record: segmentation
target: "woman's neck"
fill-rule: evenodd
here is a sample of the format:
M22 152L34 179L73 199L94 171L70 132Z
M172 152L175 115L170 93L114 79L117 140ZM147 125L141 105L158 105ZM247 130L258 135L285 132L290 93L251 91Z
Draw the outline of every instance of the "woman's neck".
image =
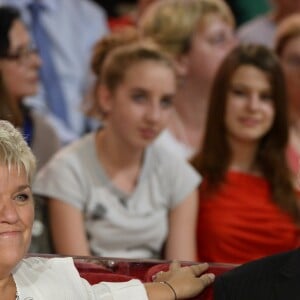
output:
M254 174L258 174L260 173L259 166L258 167L256 163L256 159L258 144L256 143L246 143L238 141L231 141L230 144L231 149L232 153L232 158L229 167L230 170L233 170L245 173Z
M143 156L143 151L138 151L126 146L108 131L110 129L104 129L99 131L96 135L96 145L98 157L101 163L107 174L113 183L119 188L125 192L128 193L132 192L137 182L142 164Z
M0 291L1 299L14 300L16 299L16 286L13 278L11 274L3 279L0 279Z
M186 144L192 148L197 149L200 147L205 129L206 120L208 105L208 100L207 93L201 93L193 87L189 87L185 84L184 88L180 88L176 95L175 100L175 111L174 115L171 119L169 128L173 134L177 137L177 139Z

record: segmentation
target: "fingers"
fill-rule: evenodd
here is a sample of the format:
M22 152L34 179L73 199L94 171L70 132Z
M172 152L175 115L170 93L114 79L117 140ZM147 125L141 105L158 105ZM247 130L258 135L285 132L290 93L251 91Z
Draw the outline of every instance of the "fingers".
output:
M215 279L215 275L212 273L208 273L203 275L198 278L197 279L199 283L199 284L202 288L203 289L212 283L213 283L214 279Z
M205 271L207 270L209 266L208 263L201 263L203 264L191 265L190 267L193 272L195 276L199 276L200 275Z
M171 271L178 270L181 266L181 265L179 261L175 261L175 260L171 262L169 269Z
M163 281L168 280L175 275L176 276L177 276L181 273L182 274L191 274L188 276L199 277L204 272L208 269L209 265L206 263L198 264L182 267L181 268L180 262L176 261L174 261L170 264L169 271L163 272L165 271L161 271L155 274L152 278L152 280L156 282L159 281ZM207 277L207 276L204 277L205 282L202 283L206 285L206 281L208 282L207 284L209 284L211 280L211 276Z
M163 273L163 271L159 271L159 272L153 275L152 277L152 281L160 281L162 276L163 276L164 271Z

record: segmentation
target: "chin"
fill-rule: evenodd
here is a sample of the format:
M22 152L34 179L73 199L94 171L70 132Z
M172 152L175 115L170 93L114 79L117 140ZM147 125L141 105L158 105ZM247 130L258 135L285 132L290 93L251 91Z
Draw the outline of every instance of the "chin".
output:
M8 251L3 251L3 249L0 250L0 267L1 269L1 265L5 265L10 268L12 269L13 268L23 259L26 253L27 252L22 249L17 249L13 250L12 248L8 249L6 250Z

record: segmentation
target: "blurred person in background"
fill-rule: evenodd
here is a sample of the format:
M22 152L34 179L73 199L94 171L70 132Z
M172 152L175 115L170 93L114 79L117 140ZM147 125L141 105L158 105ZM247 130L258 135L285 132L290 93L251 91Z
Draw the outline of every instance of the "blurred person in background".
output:
M238 37L242 43L258 43L273 48L275 40L274 41L276 29L279 23L285 18L289 16L294 13L300 12L300 0L272 0L272 10L266 14L257 17L245 23L238 29L237 33Z
M42 113L51 122L57 133L63 145L77 138L85 132L89 122L85 117L82 108L82 104L85 96L89 90L92 79L90 72L89 66L92 48L96 41L107 33L108 29L106 15L104 11L101 7L89 0L0 0L0 5L12 5L18 8L22 14L23 20L32 34L32 38L38 50L43 61L40 72L41 77L40 86L37 94L26 99L27 103L34 108Z
M36 48L33 45L28 31L22 20L18 10L12 7L6 6L0 6L0 92L1 96L0 107L0 113L1 119L5 119L10 121L20 129L33 152L37 156L38 169L40 169L60 147L59 139L50 123L44 119L42 115L33 110L24 103L25 97L37 94L39 76L38 72L41 65L41 61Z
M197 209L197 198L196 191L200 178L188 163L171 155L162 147L153 144L154 140L166 126L173 109L173 100L176 90L176 78L172 61L151 42L139 41L136 32L135 37L126 32L110 34L97 44L93 58L93 69L97 79L95 84L94 113L102 120L103 126L98 130L87 135L59 152L49 164L39 172L34 185L34 193L47 198L51 228L55 249L59 254L92 255L132 258L155 258L164 257L168 259L196 260L195 230Z
M178 80L178 88L174 101L175 109L170 120L167 130L163 131L156 142L180 157L187 159L200 149L205 129L207 110L212 82L220 63L235 44L235 40L233 32L234 26L234 21L232 13L224 1L220 0L166 0L153 3L142 16L139 22L139 29L142 35L152 39L171 55L176 65Z
M13 7L5 6L0 6L0 93L1 97L0 106L0 119L12 122L22 133L37 159L37 168L40 169L60 147L60 141L54 129L49 122L38 112L27 106L25 102L25 97L35 95L38 89L39 75L38 71L41 65L41 61L36 49L33 45L28 31L21 18L19 11ZM48 252L49 246L45 225L45 210L39 201L35 207L36 211L36 217L33 228L33 237L30 251L39 252Z

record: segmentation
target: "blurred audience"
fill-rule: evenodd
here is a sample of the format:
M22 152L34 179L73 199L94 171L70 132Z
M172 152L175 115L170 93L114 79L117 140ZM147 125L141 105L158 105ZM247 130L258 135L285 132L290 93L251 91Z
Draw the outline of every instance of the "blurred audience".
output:
M97 44L93 58L93 69L97 79L95 87L94 111L102 120L104 126L97 131L89 134L61 151L38 175L34 187L34 192L48 198L49 214L55 249L59 254L94 255L118 257L150 258L163 256L168 259L195 260L195 231L197 208L196 188L199 184L200 178L187 162L180 160L166 152L163 148L151 143L165 127L173 110L173 100L176 90L176 79L172 61L150 42L133 41L139 36L134 38L131 30L129 34L123 33L108 36ZM161 251L165 244L165 256Z
M300 87L299 83L300 75L300 14L294 14L281 22L278 27L275 43L275 50L279 57L284 71L288 92L288 100L290 123L290 140L287 152L288 161L293 172L296 176L296 184L300 190Z
M285 154L288 141L288 120L285 81L279 61L273 52L264 46L249 45L237 47L226 57L217 74L212 90L205 137L202 150L193 158L193 165L204 178L199 191L199 210L197 234L198 244L198 257L200 261L235 263L243 263L260 257L299 247L299 218L298 195L294 190L293 179L287 164Z
M234 21L232 14L225 2L221 0L166 0L153 3L142 16L139 23L139 27L143 35L151 38L173 57L176 65L178 77L178 89L175 98L175 109L167 129L158 138L157 143L163 146L180 157L189 158L201 147L205 126L208 102L212 82L216 71L224 57L236 43L233 34Z
M273 48L276 29L277 25L285 18L294 13L300 12L300 0L272 0L273 8L270 12L264 15L259 16L251 21L247 22L240 27L239 28L237 33L239 38L241 42L246 43L258 43Z
M87 124L81 107L83 99L88 90L91 79L89 72L89 63L92 47L97 40L108 32L106 16L103 10L96 4L89 0L0 0L0 4L7 4L16 6L22 13L24 21L28 25L37 46L44 61L41 71L41 85L37 95L27 100L30 105L44 114L50 121L56 129L62 143L66 143L79 137L86 129ZM60 105L56 105L54 101L59 101ZM40 45L45 45L47 42L47 48Z

